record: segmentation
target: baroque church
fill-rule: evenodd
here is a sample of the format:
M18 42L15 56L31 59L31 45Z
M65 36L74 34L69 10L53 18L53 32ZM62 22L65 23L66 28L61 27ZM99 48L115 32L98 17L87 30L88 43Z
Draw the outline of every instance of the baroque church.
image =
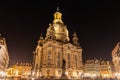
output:
M54 14L54 18L53 22L49 24L46 34L46 36L45 38L41 35L38 41L38 44L34 52L33 57L33 76L37 78L42 77L49 78L47 77L56 78L66 77L69 78L79 78L81 74L83 71L82 54L82 49L79 44L77 35L74 31L73 37L71 41L73 42L71 43L70 44L69 32L67 28L67 27L62 20L62 13L61 13L58 8L57 10Z

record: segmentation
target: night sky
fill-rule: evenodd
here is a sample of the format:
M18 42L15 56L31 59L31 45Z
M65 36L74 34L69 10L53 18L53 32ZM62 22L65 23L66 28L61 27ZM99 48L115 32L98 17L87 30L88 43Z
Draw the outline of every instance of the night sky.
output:
M105 1L79 0L78 1L72 0L37 0L39 1L33 0L19 0L21 1L15 0L5 0L4 2L0 2L0 32L2 36L6 38L10 59L10 66L18 62L32 62L32 57L33 53L32 53L35 49L37 45L37 42L39 38L41 33L43 33L44 38L49 24L53 21L53 15L56 10L57 6L59 6L60 11L63 15L62 19L65 25L66 24L67 26L69 31L69 35L71 39L73 32L77 33L79 38L79 42L83 50L83 60L96 57L97 58L106 58L107 60L111 60L111 52L112 50L120 39L120 7L119 3L111 1Z

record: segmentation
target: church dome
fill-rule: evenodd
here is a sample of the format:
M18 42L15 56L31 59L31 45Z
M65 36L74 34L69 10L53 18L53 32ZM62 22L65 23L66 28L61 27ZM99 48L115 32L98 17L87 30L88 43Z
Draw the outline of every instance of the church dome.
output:
M57 8L57 10L54 14L54 19L52 24L50 25L49 26L48 30L47 28L47 33L46 35L47 37L49 33L50 35L50 29L51 25L54 27L54 36L55 36L57 41L65 42L69 42L69 32L66 25L65 26L62 20L62 14Z

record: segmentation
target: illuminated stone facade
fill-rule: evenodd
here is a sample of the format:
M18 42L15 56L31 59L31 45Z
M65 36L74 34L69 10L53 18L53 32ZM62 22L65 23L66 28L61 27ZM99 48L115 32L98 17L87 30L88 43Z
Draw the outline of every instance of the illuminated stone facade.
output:
M84 74L85 72L84 76L87 77L96 77L94 78L99 77L100 77L100 61L96 59L89 59L91 60L87 60L85 63L84 68Z
M9 62L9 58L8 51L5 38L1 37L1 34L0 37L0 73L5 71L5 70L8 66Z
M114 76L113 77L114 72L113 74L114 70L114 68L112 62L104 60L90 59L89 61L88 59L85 63L84 68L84 72L83 77L97 78L113 78Z
M38 44L34 53L34 58L33 65L34 63L33 71L33 75L36 75L33 77L48 77L61 78L63 73L64 72L68 79L69 78L79 78L83 70L82 69L83 66L82 61L82 49L79 44L78 41L77 35L75 32L73 35L72 43L70 43L69 32L66 25L63 23L62 18L62 14L61 14L58 9L54 14L54 18L53 22L49 24L49 26L47 30L46 36L44 39L41 34L39 41L38 39Z
M32 65L29 63L18 63L14 65L7 69L7 73L6 71L7 77L17 77L26 78L30 77L31 73Z
M112 51L112 61L114 65L115 71L114 73L116 78L120 79L120 42L118 42Z
M108 61L102 60L100 64L100 73L102 78L109 78L113 77L113 66L112 62Z
M115 69L116 72L120 72L120 42L118 42L114 49L112 51L112 59Z

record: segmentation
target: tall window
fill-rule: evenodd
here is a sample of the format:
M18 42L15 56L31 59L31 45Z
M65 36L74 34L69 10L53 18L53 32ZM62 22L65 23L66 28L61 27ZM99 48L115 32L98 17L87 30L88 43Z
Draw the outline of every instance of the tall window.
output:
M77 55L75 55L75 64L77 68Z
M75 55L75 61L77 61L77 55Z
M50 61L48 59L48 66L50 66Z
M51 51L49 51L48 54L48 59L50 59L51 53Z
M60 52L58 52L58 57L57 62L57 66L60 66Z
M68 52L68 68L70 68L70 54Z
M60 75L61 74L61 70L58 70L58 74Z
M68 61L68 68L70 68L70 61Z
M51 51L48 51L48 66L50 66L50 63Z
M57 66L60 66L60 60L58 60Z
M70 60L70 54L68 52L68 60Z
M58 59L60 59L60 52L58 52Z

